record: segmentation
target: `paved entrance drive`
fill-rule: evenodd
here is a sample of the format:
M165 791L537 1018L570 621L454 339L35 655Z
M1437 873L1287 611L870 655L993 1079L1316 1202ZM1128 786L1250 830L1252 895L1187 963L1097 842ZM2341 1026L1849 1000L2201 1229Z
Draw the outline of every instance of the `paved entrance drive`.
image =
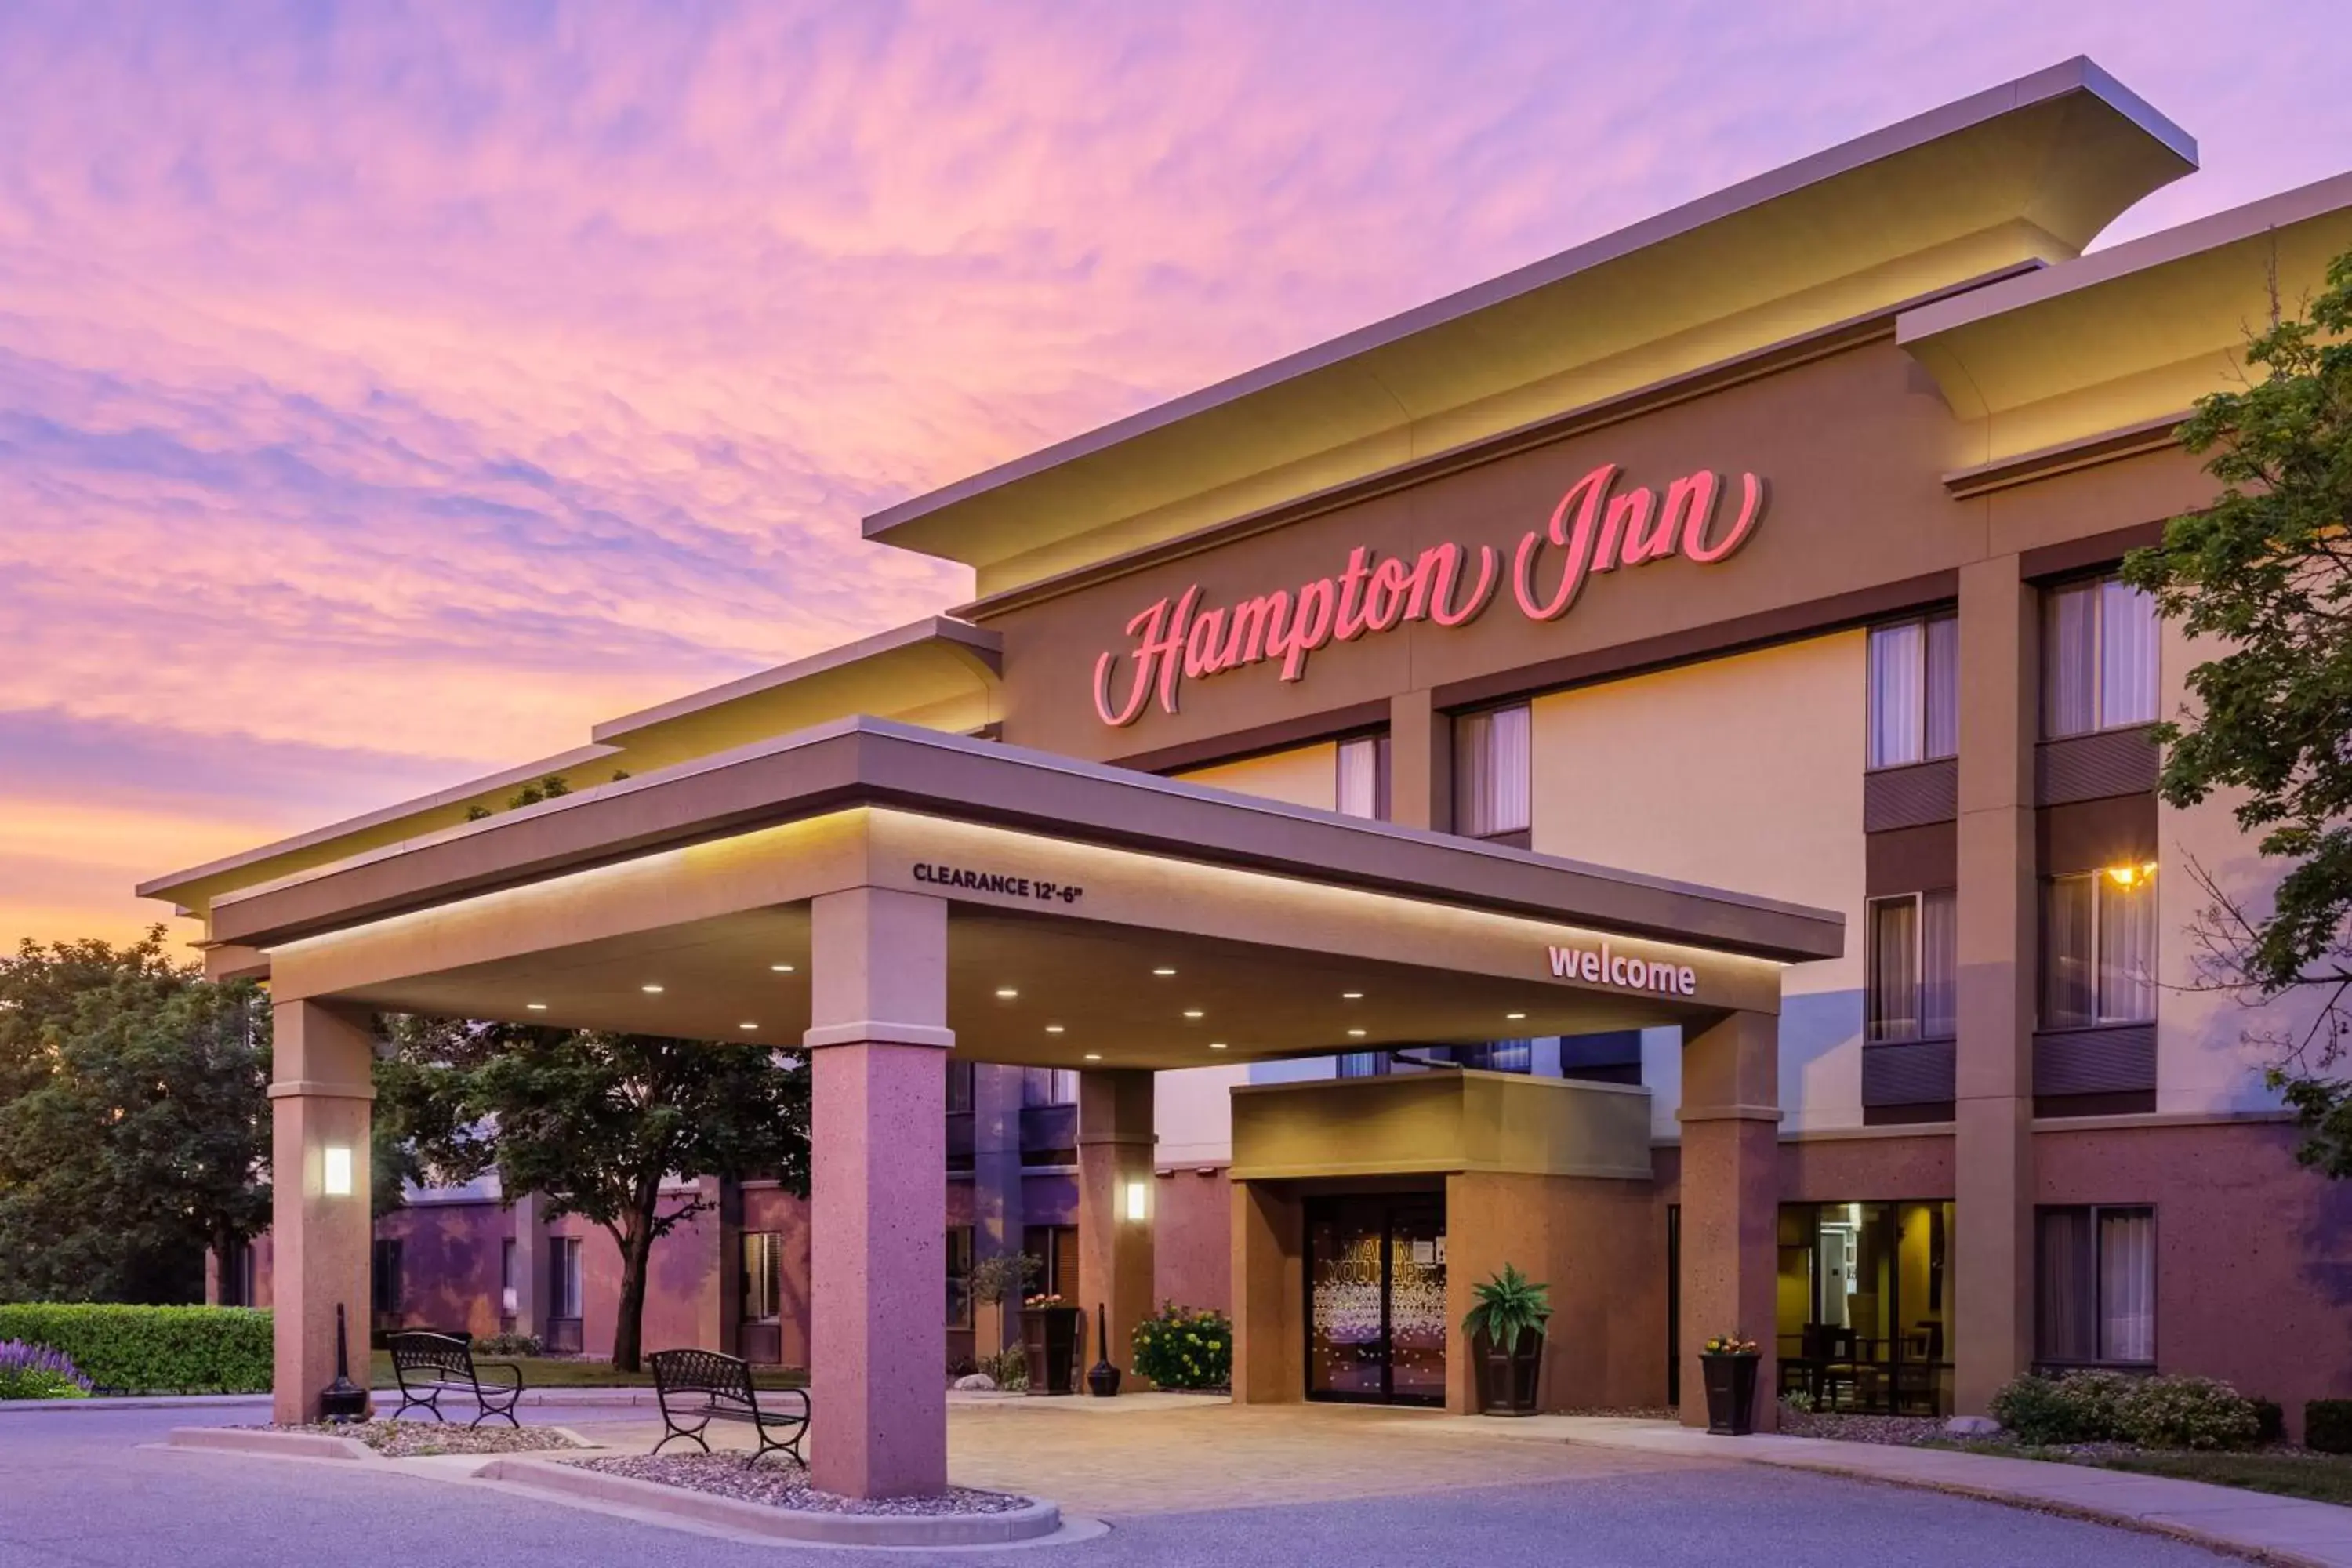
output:
M0 1412L0 1564L13 1568L313 1568L323 1563L400 1563L467 1568L551 1562L575 1568L780 1568L929 1563L962 1568L1423 1568L1473 1562L1493 1568L1711 1568L1726 1563L1899 1563L1909 1568L2057 1562L2070 1568L2217 1568L2228 1560L2179 1543L1958 1498L1717 1460L1573 1447L1554 1438L1489 1434L1487 1424L1361 1408L1231 1409L1170 1398L957 1405L950 1413L951 1464L960 1481L1035 1489L1111 1522L1109 1533L1074 1544L933 1553L829 1552L752 1544L572 1508L478 1484L429 1479L373 1467L150 1448L178 1424L266 1420L266 1410ZM640 1447L658 1431L644 1406L526 1408L525 1415Z

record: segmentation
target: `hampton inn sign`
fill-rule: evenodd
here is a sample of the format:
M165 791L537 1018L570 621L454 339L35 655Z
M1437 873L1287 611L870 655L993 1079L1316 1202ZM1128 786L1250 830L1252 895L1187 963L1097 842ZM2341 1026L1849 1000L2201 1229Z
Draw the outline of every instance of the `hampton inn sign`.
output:
M1155 692L1164 711L1177 712L1179 683L1278 659L1283 681L1300 681L1313 651L1420 620L1452 628L1475 620L1496 597L1502 563L1494 546L1479 545L1475 555L1451 541L1430 546L1411 561L1356 546L1340 573L1305 583L1296 593L1281 588L1226 606L1200 607L1198 584L1144 607L1125 626L1133 639L1125 693L1115 704L1111 697L1120 655L1107 649L1097 657L1092 689L1097 715L1106 725L1121 728L1139 720ZM1528 531L1517 545L1509 572L1513 597L1521 613L1534 622L1556 621L1571 608L1592 576L1681 555L1699 564L1720 563L1748 541L1765 509L1766 485L1755 473L1742 473L1737 515L1718 533L1715 525L1726 486L1714 471L1701 469L1670 482L1662 494L1642 485L1612 494L1620 469L1606 463L1586 474L1567 489L1544 529ZM1546 564L1547 544L1560 556L1556 568Z

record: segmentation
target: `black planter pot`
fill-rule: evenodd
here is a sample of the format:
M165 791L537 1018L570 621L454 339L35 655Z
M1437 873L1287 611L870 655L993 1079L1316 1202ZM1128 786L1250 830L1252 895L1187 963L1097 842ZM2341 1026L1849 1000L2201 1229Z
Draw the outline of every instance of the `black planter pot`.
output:
M1755 1354L1700 1354L1709 1418L1708 1432L1715 1435L1745 1436L1753 1433L1752 1420L1760 1357Z
M1070 1395L1077 1391L1084 1316L1076 1307L1066 1306L1024 1310L1021 1315L1024 1355L1028 1377L1028 1393L1034 1395Z
M1528 1416L1537 1414L1543 1338L1536 1333L1522 1331L1517 1349L1508 1352L1496 1349L1483 1330L1473 1335L1472 1353L1480 1413L1498 1416Z

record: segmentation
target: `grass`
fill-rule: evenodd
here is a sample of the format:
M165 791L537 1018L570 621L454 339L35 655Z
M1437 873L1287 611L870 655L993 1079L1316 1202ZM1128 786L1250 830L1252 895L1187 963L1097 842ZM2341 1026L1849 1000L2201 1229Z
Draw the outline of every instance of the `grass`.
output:
M2116 1453L2085 1453L2063 1448L2038 1447L1978 1440L1936 1440L1921 1445L1989 1455L2076 1464L2205 1483L2341 1505L2352 1505L2352 1457L2273 1449L2247 1452L2149 1450Z
M484 1357L481 1362L520 1366L526 1388L576 1387L650 1387L653 1382L649 1368L635 1373L617 1372L608 1362L569 1358L534 1357ZM755 1385L763 1388L796 1387L804 1385L807 1374L798 1368L755 1367L751 1370ZM395 1386L388 1352L378 1351L373 1353L373 1385L380 1389ZM485 1373L485 1381L496 1374Z

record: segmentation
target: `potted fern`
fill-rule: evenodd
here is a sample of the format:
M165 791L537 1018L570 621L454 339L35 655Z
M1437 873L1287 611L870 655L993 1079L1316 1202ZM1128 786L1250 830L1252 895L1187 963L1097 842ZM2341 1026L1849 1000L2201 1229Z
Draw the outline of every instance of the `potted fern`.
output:
M1516 1266L1507 1263L1499 1274L1471 1288L1476 1302L1462 1324L1471 1342L1480 1411L1486 1415L1520 1416L1536 1415L1542 1351L1552 1310L1549 1304L1548 1285L1530 1281Z

